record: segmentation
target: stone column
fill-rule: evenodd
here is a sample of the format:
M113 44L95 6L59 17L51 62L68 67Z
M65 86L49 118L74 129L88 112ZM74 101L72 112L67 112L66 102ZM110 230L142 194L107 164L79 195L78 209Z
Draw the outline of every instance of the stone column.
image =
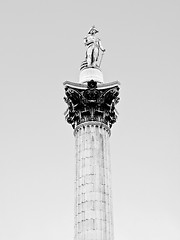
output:
M74 130L76 149L76 163L75 186L75 235L74 240L113 240L113 229L112 206L111 181L111 172L109 150L109 143L110 129L117 119L117 113L115 106L119 100L119 81L103 84L102 73L97 69L84 69L80 76L80 83L74 83L67 81L64 83L66 96L64 99L68 105L68 109L65 113L65 117L68 123L71 124Z
M109 150L109 141L110 129L105 124L97 122L87 122L80 125L75 129L76 153L76 165L75 188L75 240L113 240L112 204L111 183L111 172Z

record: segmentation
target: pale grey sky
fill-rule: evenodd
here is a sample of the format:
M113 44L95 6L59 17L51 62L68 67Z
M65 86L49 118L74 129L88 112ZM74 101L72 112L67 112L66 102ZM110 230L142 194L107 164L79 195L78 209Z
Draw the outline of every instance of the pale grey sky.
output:
M66 80L78 82L79 67L85 56L85 48L83 44L83 38L94 23L99 31L99 35L106 50L102 65L105 82L119 80L121 84L121 100L118 106L119 120L112 128L111 143L111 154L113 186L113 199L115 239L130 240L180 240L180 101L180 67L180 2L174 0L130 1L89 1L33 0L29 1L17 0L0 0L0 7L0 148L0 240L48 240L73 239L74 229L73 209L74 199L74 141L73 132L70 125L65 122L63 114L66 109L66 105L63 100L64 92L62 83Z

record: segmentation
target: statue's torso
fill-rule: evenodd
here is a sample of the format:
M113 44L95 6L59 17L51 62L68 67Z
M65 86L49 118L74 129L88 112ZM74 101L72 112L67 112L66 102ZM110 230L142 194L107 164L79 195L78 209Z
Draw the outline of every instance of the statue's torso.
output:
M85 38L86 42L85 40L85 45L89 47L90 46L92 46L95 42L95 37L91 35L89 36L88 36Z

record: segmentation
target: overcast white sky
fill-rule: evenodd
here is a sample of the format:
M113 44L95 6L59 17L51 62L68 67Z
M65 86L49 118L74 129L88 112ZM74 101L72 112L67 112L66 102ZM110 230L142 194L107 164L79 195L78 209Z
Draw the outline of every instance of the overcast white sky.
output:
M83 44L83 39L92 25L96 24L103 45L107 50L104 56L102 67L105 82L119 80L121 84L121 100L118 106L119 120L112 128L111 143L111 154L113 186L113 199L115 240L180 240L180 89L180 2L176 0L157 0L145 1L141 0L89 1L33 0L29 1L17 0L0 0L0 7L0 240L48 240L73 239L74 229L74 214L73 210L74 198L74 138L71 126L65 122L63 114L66 109L66 105L63 100L64 93L63 82L67 80L78 82L79 67L85 56L85 48Z

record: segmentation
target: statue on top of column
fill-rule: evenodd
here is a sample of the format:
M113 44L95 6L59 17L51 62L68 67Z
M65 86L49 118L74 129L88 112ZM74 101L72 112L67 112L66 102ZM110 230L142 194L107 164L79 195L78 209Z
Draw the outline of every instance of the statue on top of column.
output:
M95 37L95 34L99 32L98 31L95 27L96 26L92 26L88 33L88 34L84 39L84 43L87 48L86 50L86 54L85 61L82 63L81 68L88 67L99 68L101 64L102 58L105 51L105 50L102 45L100 39ZM102 52L101 57L100 54L100 49Z

